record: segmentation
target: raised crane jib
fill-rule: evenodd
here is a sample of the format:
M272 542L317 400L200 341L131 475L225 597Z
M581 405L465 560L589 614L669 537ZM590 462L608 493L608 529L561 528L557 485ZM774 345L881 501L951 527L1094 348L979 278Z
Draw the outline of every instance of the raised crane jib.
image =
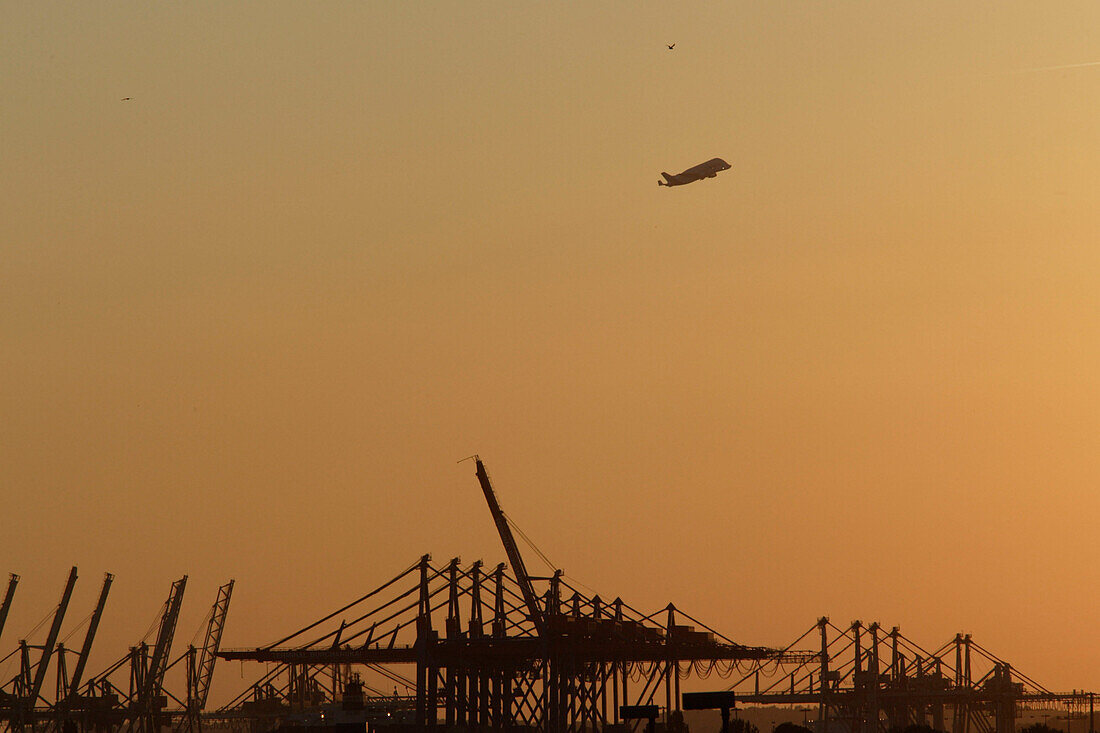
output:
M233 588L235 582L231 580L227 583L219 587L215 603L212 609L197 667L198 673L196 696L197 709L204 710L207 700L217 655L219 650Z
M75 669L69 683L69 695L76 695L78 691L100 621L114 576L110 573L105 573L104 580L99 598L90 621Z
M476 473L507 555L527 607L529 617L535 625L540 636L544 636L545 627L543 613L508 522L498 502L481 458L475 457Z
M55 612L53 621L47 637L31 688L27 697L32 706L36 703L44 681L51 656L54 650L60 630L77 578L77 569L75 565L71 570L60 602Z
M1 635L12 603L15 590L19 580L20 576L12 572L9 577L9 584L3 601L0 605L0 633Z
M181 579L173 583L161 619L157 637L149 664L149 668L141 698L145 704L149 704L154 698L160 694L176 627L188 576L184 575Z

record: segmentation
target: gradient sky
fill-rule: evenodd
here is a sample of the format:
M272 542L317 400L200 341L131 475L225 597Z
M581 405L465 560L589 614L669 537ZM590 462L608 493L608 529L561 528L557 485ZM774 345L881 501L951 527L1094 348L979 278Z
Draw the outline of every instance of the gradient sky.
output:
M572 577L648 611L671 601L745 643L786 645L824 613L838 623L881 620L931 649L961 630L1052 689L1100 688L1095 620L1100 584L1095 548L1100 470L1100 67L1020 71L1100 60L1100 3L802 0L731 2L23 2L0 0L0 570L24 576L0 648L6 654L56 602L70 564L82 571L65 632L90 611L105 569L117 576L89 672L103 668L143 635L177 576L191 574L177 645L186 645L222 581L238 580L224 643L233 647L269 642L389 578L423 553L495 563L505 558L466 455L484 457L506 511ZM656 179L718 155L734 165L715 179L667 190ZM236 693L253 673L225 664L215 683L215 699Z

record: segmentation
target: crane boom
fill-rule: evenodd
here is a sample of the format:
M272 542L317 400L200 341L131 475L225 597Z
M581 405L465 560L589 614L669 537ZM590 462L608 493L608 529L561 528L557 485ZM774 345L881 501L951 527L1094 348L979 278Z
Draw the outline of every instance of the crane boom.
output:
M20 576L14 573L10 573L8 588L1 606L0 604L0 633L1 635L12 603L15 590L19 580Z
M475 456L476 473L498 531L500 537L522 593L531 620L535 625L540 636L545 636L545 624L542 610L510 527L495 495L483 463L480 458Z
M102 589L96 607L90 620L89 625L78 660L69 684L69 695L75 695L79 688L98 626L100 622L108 595L114 576L109 572L105 574Z
M230 580L226 585L220 586L207 628L203 647L200 654L198 665L197 700L198 710L204 710L208 695L217 654L219 648L234 584L234 580Z
M177 621L187 580L186 575L173 583L165 608L149 665L149 670L142 693L142 700L147 706L160 693L166 668Z
M59 634L62 622L66 612L77 577L77 567L73 566L71 570L60 602L54 615L53 621L36 670L34 679L27 698L32 707L37 700L45 679L50 659Z

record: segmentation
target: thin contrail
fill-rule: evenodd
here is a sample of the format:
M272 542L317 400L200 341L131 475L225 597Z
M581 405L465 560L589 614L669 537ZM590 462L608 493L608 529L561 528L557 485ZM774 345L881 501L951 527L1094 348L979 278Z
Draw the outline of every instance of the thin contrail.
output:
M1015 70L1011 73L1028 73L1078 68L1096 66L1100 66L1100 61L1095 61L1091 62L1079 63L1074 64L1060 65L1020 69Z

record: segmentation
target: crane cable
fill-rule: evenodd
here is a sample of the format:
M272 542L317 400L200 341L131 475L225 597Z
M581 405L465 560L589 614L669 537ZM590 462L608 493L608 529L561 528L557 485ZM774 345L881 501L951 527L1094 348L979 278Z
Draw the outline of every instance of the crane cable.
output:
M510 526L534 551L550 570L558 569L545 554L530 538L509 515L501 510L501 512Z

